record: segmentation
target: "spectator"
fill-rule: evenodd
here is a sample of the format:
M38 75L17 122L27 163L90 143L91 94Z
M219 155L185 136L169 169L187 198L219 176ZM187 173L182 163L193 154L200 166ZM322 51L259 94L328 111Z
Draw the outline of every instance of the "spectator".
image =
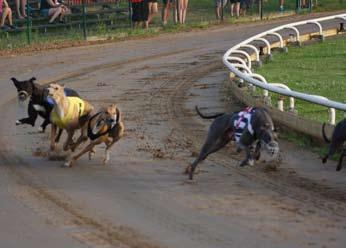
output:
M165 25L167 24L170 8L173 4L174 10L174 14L173 19L174 17L174 23L177 23L178 19L177 18L177 10L175 2L175 0L163 0L162 17L162 21L163 25Z
M279 0L279 6L280 4L279 9L281 12L284 11L284 0Z
M0 0L0 15L1 19L0 26L1 29L6 31L9 29L15 29L15 28L12 23L12 11L9 6L6 0ZM5 25L5 22L7 18L9 24L7 25Z
M216 19L219 20L221 19L221 14L222 8L224 8L227 4L228 0L214 0L215 4L215 11Z
M232 18L234 15L234 10L235 8L235 12L236 18L239 18L240 6L240 0L230 0L230 14Z
M179 22L180 24L184 24L186 19L186 15L188 3L188 0L178 0L178 16Z
M307 8L308 7L305 0L301 0L300 2L301 4L301 8Z
M45 17L50 17L49 24L54 23L55 20L58 16L59 18L59 22L61 23L65 22L63 20L64 15L68 13L69 13L69 9L64 5L60 3L56 0L41 0L40 9L40 14Z
M149 15L148 16L148 25L152 20L153 16L158 12L158 5L157 0L148 0Z
M25 7L27 3L27 0L15 0L16 10L17 17L20 19L22 19L26 17L26 11ZM21 12L20 10L21 8Z
M142 23L145 28L148 28L148 21L149 11L148 4L147 0L131 0L132 6L132 19L135 28L139 27L141 23Z
M249 11L251 4L251 0L241 0L240 5L240 10L243 16L245 16L248 9Z

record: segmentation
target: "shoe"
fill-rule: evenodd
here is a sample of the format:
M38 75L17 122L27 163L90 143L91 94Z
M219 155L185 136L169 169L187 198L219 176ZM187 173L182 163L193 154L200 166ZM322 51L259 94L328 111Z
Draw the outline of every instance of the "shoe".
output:
M284 7L281 5L279 9L281 13L282 12L284 11Z
M16 30L18 28L12 25L8 25L8 27L12 30Z
M8 26L4 25L2 27L1 25L1 30L3 30L5 32L9 31L10 29Z

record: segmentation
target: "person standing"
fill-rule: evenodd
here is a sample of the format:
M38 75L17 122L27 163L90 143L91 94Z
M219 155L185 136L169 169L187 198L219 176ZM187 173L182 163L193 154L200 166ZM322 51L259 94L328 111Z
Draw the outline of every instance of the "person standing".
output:
M281 12L284 11L284 0L279 0L279 6L280 4L279 9Z
M15 0L16 10L17 17L20 19L22 19L26 17L26 11L25 7L27 4L27 0Z
M157 0L148 0L148 6L149 12L148 19L148 23L149 25L152 20L153 16L158 12L158 5Z
M132 20L134 24L134 28L138 28L142 22L143 26L143 27L148 28L148 19L149 11L148 4L147 0L131 0L132 10Z
M216 18L217 20L221 20L222 7L223 9L227 4L228 0L214 0L215 6L215 12Z
M177 23L178 21L177 14L177 10L175 0L161 0L163 1L162 16L162 21L163 25L166 25L168 20L170 8L172 5L174 9L173 20L174 18L174 23Z
M6 0L0 0L0 16L1 20L0 24L0 28L6 31L10 28L11 29L17 29L13 26L12 19L12 11L8 4ZM7 18L9 25L7 25L6 27L5 22Z
M234 15L234 10L235 12L236 18L239 18L240 12L240 0L230 0L230 14L232 18Z
M184 24L186 19L186 15L188 3L188 0L177 0L178 2L178 16L179 22L180 24Z

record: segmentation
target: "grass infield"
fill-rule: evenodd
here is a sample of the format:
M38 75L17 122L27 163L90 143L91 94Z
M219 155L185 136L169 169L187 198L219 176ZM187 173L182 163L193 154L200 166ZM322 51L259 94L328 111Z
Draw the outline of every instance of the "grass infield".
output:
M264 76L268 82L279 83L284 83L292 90L326 97L331 100L346 103L346 34L336 38L330 39L320 43L307 45L300 48L296 47L290 47L287 53L280 53L274 54L272 61L265 64L260 68L255 71ZM298 111L298 115L317 121L326 122L328 118L327 108L305 102L306 101L296 100L295 107ZM337 111L337 120L345 118L345 113L342 111ZM272 94L272 105L276 104L278 95ZM285 99L285 107L288 107L288 99Z

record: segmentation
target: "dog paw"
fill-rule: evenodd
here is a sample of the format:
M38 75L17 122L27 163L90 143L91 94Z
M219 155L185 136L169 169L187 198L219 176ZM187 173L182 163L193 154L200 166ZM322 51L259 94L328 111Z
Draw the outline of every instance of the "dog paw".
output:
M191 165L188 165L184 171L183 174L190 174L191 170Z
M15 124L17 125L21 125L22 123L22 121L21 123L18 119Z
M109 161L109 159L105 159L107 158L103 159L102 163L104 164L102 165L107 165L107 164Z
M95 152L94 151L90 151L92 152L89 152L89 160L90 160L95 156Z
M63 167L72 167L72 161L66 161L63 165Z
M38 127L38 131L41 133L44 133L44 129L42 127Z

